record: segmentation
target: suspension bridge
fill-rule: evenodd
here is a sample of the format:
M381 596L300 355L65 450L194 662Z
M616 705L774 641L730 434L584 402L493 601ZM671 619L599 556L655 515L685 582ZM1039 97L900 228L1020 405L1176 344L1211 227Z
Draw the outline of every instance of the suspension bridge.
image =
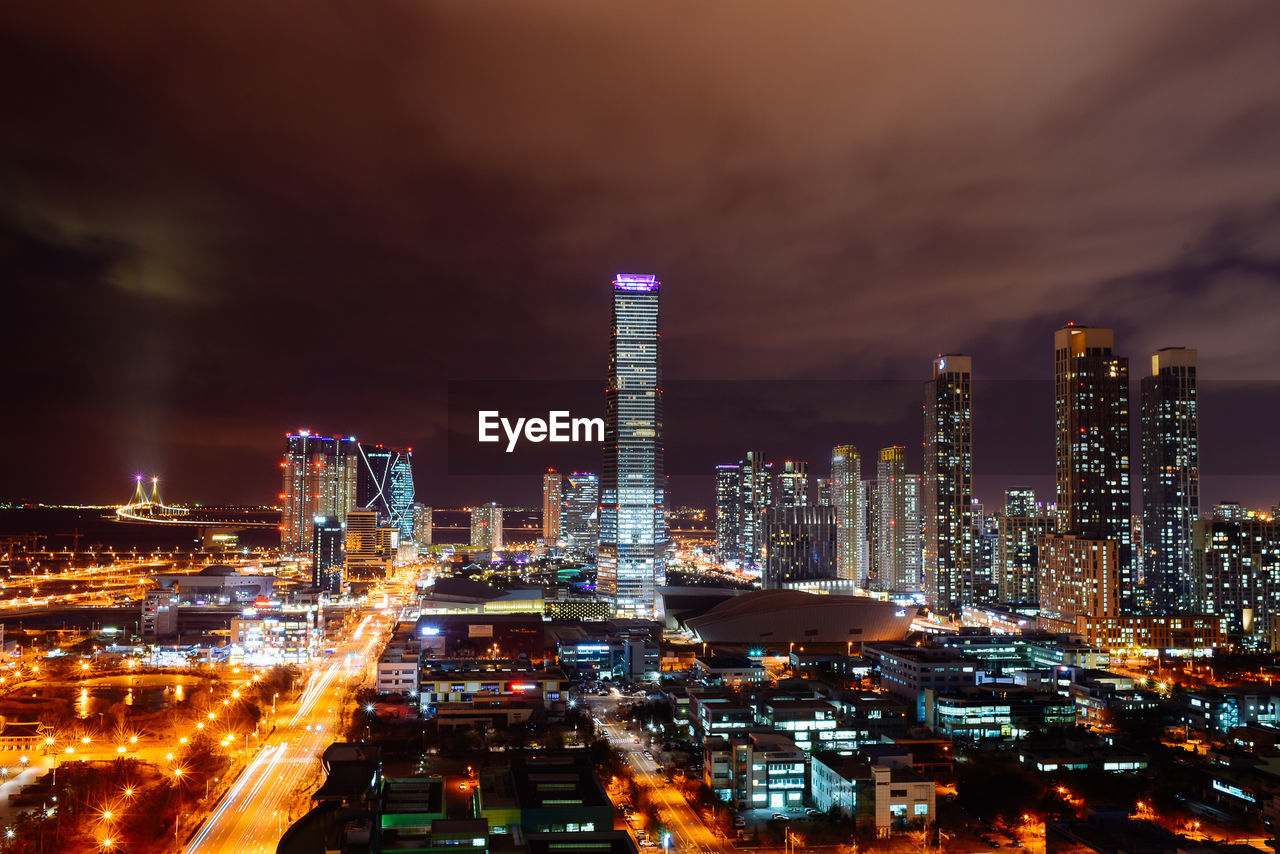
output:
M134 524L186 526L207 531L215 529L236 530L259 528L278 528L280 524L280 512L273 508L232 506L185 506L164 504L159 492L159 478L151 477L151 490L147 491L144 478L137 474L134 494L130 501L115 510L115 521Z

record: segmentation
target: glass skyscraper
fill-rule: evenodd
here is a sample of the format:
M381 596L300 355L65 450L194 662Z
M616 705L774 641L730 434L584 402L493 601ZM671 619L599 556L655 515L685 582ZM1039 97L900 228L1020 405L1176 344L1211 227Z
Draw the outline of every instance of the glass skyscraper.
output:
M564 491L562 521L562 534L565 544L566 555L572 559L586 561L594 558L597 552L598 536L599 479L594 473L574 472L566 476L567 485Z
M971 357L949 354L933 360L933 380L926 383L924 399L924 581L926 596L936 610L955 613L962 605L974 603L974 519L972 513L972 434Z
M600 594L613 603L617 615L650 619L656 615L656 587L664 584L668 543L662 437L662 404L659 305L660 284L655 275L618 274L613 282L612 339L606 397L605 441L601 488L598 584Z
M313 560L312 577L312 586L320 590L333 594L340 594L343 581L343 569L345 558L345 524L333 517L317 516L314 520L312 556Z
M360 460L359 473L356 482L356 503L359 508L376 510L380 523L396 528L402 540L409 543L413 536L413 507L415 494L411 450L402 450L381 445L361 443L359 447Z
M1199 515L1198 411L1197 406L1197 354L1194 349L1164 348L1152 355L1152 373L1141 380L1142 459L1144 600L1149 612L1159 614L1186 614L1198 610L1200 596L1193 561L1192 529Z

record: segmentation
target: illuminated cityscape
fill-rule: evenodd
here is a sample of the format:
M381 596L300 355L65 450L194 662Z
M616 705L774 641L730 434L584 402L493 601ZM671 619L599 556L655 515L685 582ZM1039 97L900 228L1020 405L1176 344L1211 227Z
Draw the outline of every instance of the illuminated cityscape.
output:
M965 4L582 4L113 4L70 2L0 9L6 133L0 135L0 279L6 287L4 435L11 440L0 488L0 854L918 854L1164 854L1280 851L1280 219L1280 7L1269 3Z

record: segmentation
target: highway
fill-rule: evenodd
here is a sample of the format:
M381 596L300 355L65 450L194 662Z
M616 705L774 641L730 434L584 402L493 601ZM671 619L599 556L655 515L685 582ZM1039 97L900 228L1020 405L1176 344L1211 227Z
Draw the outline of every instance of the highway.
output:
M695 810L690 806L679 789L668 784L659 772L660 765L644 756L644 749L614 716L619 697L591 698L589 705L596 717L603 722L605 734L631 767L637 783L658 806L660 819L666 824L672 834L672 844L669 850L696 854L718 854L732 850L721 837L707 827ZM660 838L653 841L661 844Z
M318 755L337 738L335 724L339 719L339 701L347 682L354 677L365 678L384 638L372 616L365 616L349 641L337 647L335 653L312 667L294 713L285 720L288 709L283 710L272 734L265 739L262 747L183 850L189 854L273 854L281 835L291 822L289 811L298 790L318 768Z

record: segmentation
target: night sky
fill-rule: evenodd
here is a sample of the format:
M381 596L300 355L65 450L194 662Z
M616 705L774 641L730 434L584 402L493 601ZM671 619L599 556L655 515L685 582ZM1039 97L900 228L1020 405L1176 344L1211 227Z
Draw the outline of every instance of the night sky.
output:
M1204 383L1256 382L1226 416L1206 403L1205 504L1231 496L1270 507L1280 496L1274 425L1280 409L1280 5L1273 2L836 3L348 2L6 3L0 13L0 275L4 290L1 501L124 501L134 472L157 473L175 501L274 501L283 433L300 426L414 447L420 500L440 506L491 499L533 504L538 479L447 476L446 380L599 380L606 372L611 278L616 271L656 272L662 280L667 379L762 381L923 381L937 352L971 352L977 381L1041 380L1025 430L1007 412L999 431L976 410L978 494L989 503L1008 481L1051 486L1053 436L1042 407L1051 393L1052 331L1066 321L1113 327L1136 378L1157 346L1198 347ZM678 443L696 432L710 462L732 461L756 441L778 456L807 456L824 476L822 449L847 440L865 449L897 440L919 454L920 418L911 401L880 411L774 394L769 425L672 417L675 503L710 503L709 482ZM739 409L765 405L743 381Z

